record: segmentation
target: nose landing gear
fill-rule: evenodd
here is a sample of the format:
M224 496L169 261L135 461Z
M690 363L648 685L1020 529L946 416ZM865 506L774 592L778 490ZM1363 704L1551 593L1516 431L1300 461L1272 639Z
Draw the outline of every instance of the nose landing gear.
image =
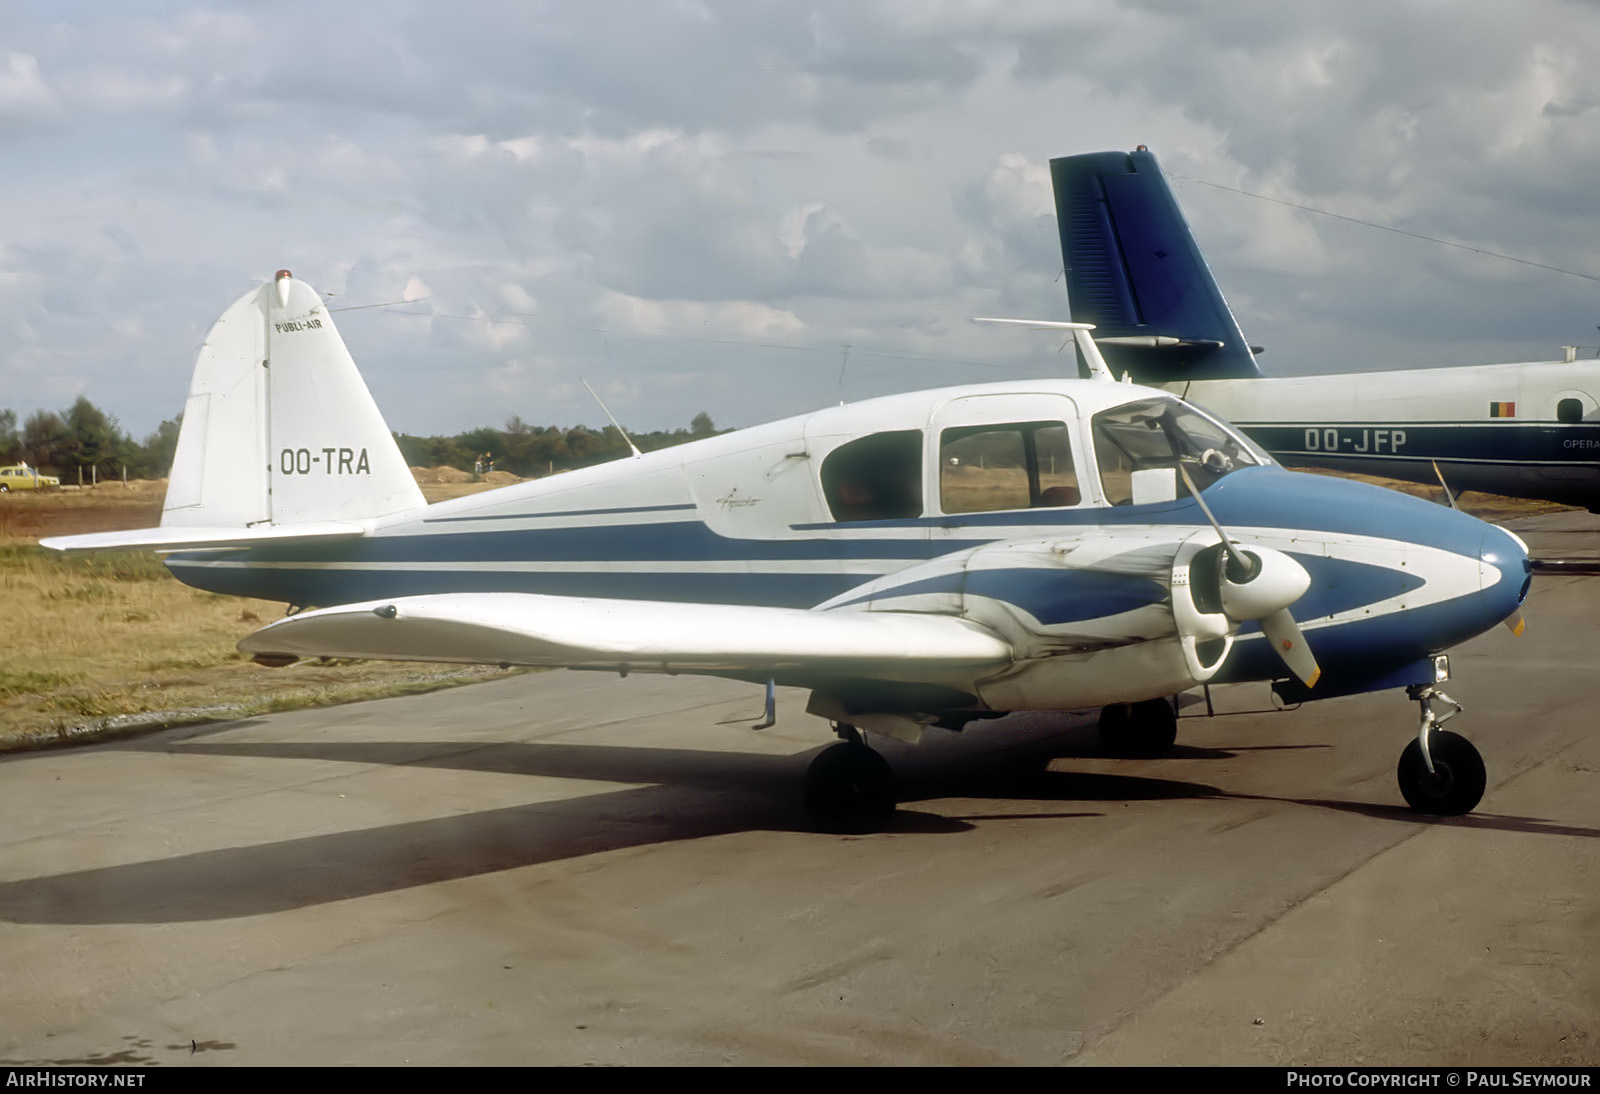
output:
M1462 815L1471 811L1480 801L1486 787L1486 771L1480 753L1465 737L1437 728L1463 708L1433 683L1408 687L1408 696L1420 704L1421 724L1418 736L1402 752L1397 769L1399 788L1408 805L1420 812L1436 815ZM1452 708L1441 716L1434 714L1433 703L1437 699Z

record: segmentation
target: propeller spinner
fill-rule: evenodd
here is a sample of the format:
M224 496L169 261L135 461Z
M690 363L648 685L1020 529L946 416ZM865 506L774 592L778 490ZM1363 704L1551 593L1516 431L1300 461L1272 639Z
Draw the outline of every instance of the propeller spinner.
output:
M1217 556L1220 572L1218 578L1222 612L1236 624L1256 620L1281 660L1309 688L1320 678L1320 668L1289 608L1309 589L1310 576L1302 566L1284 552L1258 545L1247 550L1231 540L1199 493L1186 467L1179 463L1178 469L1189 491L1219 537L1222 550Z

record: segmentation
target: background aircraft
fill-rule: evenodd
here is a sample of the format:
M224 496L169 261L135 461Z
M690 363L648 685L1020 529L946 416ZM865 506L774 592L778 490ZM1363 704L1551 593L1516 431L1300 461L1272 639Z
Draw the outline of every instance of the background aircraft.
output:
M1232 314L1153 155L1142 148L1131 153L1103 152L1053 159L1051 167L1072 320L1096 325L1096 339L1112 372L1174 391L1230 420L1283 463L1352 471L1430 483L1443 479L1453 492L1470 489L1600 508L1600 362L1557 361L1266 378Z
M1173 695L1207 682L1270 681L1293 700L1406 685L1422 709L1422 728L1399 762L1401 792L1418 809L1449 814L1473 809L1486 785L1482 759L1464 738L1435 728L1444 650L1517 614L1529 584L1526 549L1514 536L1457 511L1362 484L1290 474L1230 427L1167 393L1103 379L990 384L882 397L427 507L317 293L285 272L238 300L213 327L198 358L160 528L45 540L54 549L155 548L178 578L202 589L287 601L295 612L239 643L266 664L323 656L561 666L615 672L705 673L767 685L787 685L812 689L808 710L833 721L843 742L819 754L807 772L806 803L824 829L870 830L894 811L892 774L860 731L915 741L930 723L951 728L1014 710L1103 708L1102 729L1113 748L1159 751L1175 739ZM1100 367L1094 340L1075 328L1080 353Z

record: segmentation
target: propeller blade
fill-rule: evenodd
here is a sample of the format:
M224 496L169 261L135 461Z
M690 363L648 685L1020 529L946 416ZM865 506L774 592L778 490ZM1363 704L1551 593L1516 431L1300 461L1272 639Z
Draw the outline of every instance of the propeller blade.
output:
M1189 493L1216 532L1238 575L1234 580L1247 580L1254 574L1254 565L1231 541L1203 498L1184 464L1180 461L1177 465L1177 469L1182 478Z
M1289 609L1285 608L1259 619L1259 624L1274 649L1292 673L1308 687L1313 687L1320 677L1320 669Z
M1515 609L1502 623L1516 637L1522 637L1526 626L1524 617L1520 609Z

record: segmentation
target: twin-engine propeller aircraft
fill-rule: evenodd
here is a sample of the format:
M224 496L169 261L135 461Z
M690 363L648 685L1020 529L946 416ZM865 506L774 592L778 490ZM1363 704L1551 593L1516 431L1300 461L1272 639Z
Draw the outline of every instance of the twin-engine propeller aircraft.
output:
M1402 795L1420 811L1461 814L1480 800L1485 766L1465 738L1436 728L1435 701L1457 708L1437 687L1449 670L1441 651L1519 615L1530 577L1526 552L1515 536L1459 512L1371 486L1287 472L1232 427L1165 392L1099 378L956 387L873 399L431 506L426 505L315 291L284 273L230 307L208 336L195 372L160 528L44 540L57 550L156 548L178 579L205 590L285 601L294 613L244 638L239 648L270 664L308 657L380 658L713 675L767 685L786 685L811 689L808 711L831 720L842 741L811 762L804 795L815 823L827 830L867 831L885 824L896 806L890 769L861 732L915 741L925 729L1018 710L1102 708L1101 729L1114 748L1158 752L1175 740L1174 695L1207 682L1270 681L1290 700L1404 686L1421 706L1423 724L1398 765ZM1078 348L1105 375L1093 339L1077 327Z
M1452 492L1470 489L1600 508L1600 362L1578 362L1570 349L1567 360L1325 375L1265 377L1219 288L1153 155L1142 147L1133 152L1092 153L1053 159L1051 164L1071 318L1096 325L1098 344L1114 373L1176 392L1224 416L1282 462L1443 484Z

